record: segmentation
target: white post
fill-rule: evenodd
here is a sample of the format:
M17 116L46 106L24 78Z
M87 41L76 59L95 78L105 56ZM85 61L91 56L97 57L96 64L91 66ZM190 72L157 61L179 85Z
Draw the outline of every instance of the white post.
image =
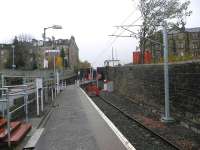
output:
M36 89L37 103L37 113L38 117L40 113L39 98L39 89L40 91L40 88L43 93L42 89L43 87L42 83L42 79L40 78L36 78ZM41 98L42 100L40 101L43 101L43 95L41 92ZM43 105L43 104L42 103L42 105ZM42 107L42 106L41 105L41 107Z
M57 93L57 85L55 83L54 88L54 96L56 99Z
M56 72L56 81L57 87L56 85L57 93L59 93L60 92L59 87L59 74L60 73Z
M27 86L25 86L24 93L25 107L25 111L26 119L25 117L27 123L28 121L28 95Z
M78 79L77 81L77 87L81 86L80 85L80 81Z
M51 82L51 92L52 102L54 98L54 97L53 84L53 82Z
M41 88L41 109L42 113L44 109L44 105L43 102L44 104L43 95L43 88Z
M4 119L5 115L5 110L3 109L5 109L4 105L5 107L5 103L2 103L2 115ZM2 81L1 85L2 83L2 88L4 87L4 75L2 73L1 78L1 83ZM2 97L4 93L2 89L2 91Z
M55 70L56 66L55 59L55 54L53 58L54 60L54 74L55 72L56 68Z
M90 80L92 80L92 68L90 68Z
M51 90L52 102L54 98L53 88L52 86Z
M37 91L36 93L37 97L36 95L37 98L37 102L36 100L37 106L37 116L39 116L39 90L36 86L36 91Z

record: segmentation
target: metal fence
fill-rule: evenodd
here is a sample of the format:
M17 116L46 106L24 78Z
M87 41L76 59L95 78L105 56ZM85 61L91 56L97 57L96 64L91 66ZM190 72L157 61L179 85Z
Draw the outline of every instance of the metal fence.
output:
M55 76L51 79L45 80L41 78L28 76L29 77L23 76L9 76L1 75L0 102L1 106L2 116L6 118L7 120L7 126L8 144L9 148L11 145L10 138L11 128L10 123L12 115L21 110L24 109L25 118L25 122L29 122L29 110L28 108L31 103L36 102L36 108L37 116L39 116L41 111L42 113L44 110L44 99L49 100L50 99L52 103L54 99L58 94L59 94L61 90L67 86L67 83L65 78L60 78L58 72L56 76ZM5 79L7 78L8 79L12 77L19 78L23 78L23 84L19 85L6 85ZM23 98L23 103L17 106L12 109L11 108L14 104L14 100L18 99L19 98ZM35 96L31 98L28 96L31 94L35 94Z

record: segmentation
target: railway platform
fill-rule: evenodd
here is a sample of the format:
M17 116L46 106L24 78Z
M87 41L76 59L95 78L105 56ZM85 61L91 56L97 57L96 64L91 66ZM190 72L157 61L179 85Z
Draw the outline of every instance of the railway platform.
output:
M112 123L99 109L85 93L82 89L75 85L71 85L66 88L58 97L55 101L55 104L53 110L49 119L44 127L44 130L36 145L35 149L38 150L128 150L136 150L129 142Z

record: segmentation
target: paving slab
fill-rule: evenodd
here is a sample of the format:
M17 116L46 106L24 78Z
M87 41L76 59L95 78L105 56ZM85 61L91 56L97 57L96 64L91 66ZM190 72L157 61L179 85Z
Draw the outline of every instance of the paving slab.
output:
M54 107L50 117L46 124L44 131L39 140L36 146L35 150L126 150L124 145L105 121L99 114L92 104L89 101L89 100L79 87L73 85L66 88L58 97L55 103L55 107Z

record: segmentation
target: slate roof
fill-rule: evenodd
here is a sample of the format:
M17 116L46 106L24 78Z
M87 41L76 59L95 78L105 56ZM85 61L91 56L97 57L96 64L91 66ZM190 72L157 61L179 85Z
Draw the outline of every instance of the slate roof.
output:
M185 30L188 32L200 32L200 27L197 27L193 28L186 28Z
M185 28L186 33L187 32L191 32L189 33L194 32L200 32L200 27L196 27L194 28ZM180 33L181 32L181 28L180 30L178 29L172 29L174 30L170 30L169 33L170 34Z

